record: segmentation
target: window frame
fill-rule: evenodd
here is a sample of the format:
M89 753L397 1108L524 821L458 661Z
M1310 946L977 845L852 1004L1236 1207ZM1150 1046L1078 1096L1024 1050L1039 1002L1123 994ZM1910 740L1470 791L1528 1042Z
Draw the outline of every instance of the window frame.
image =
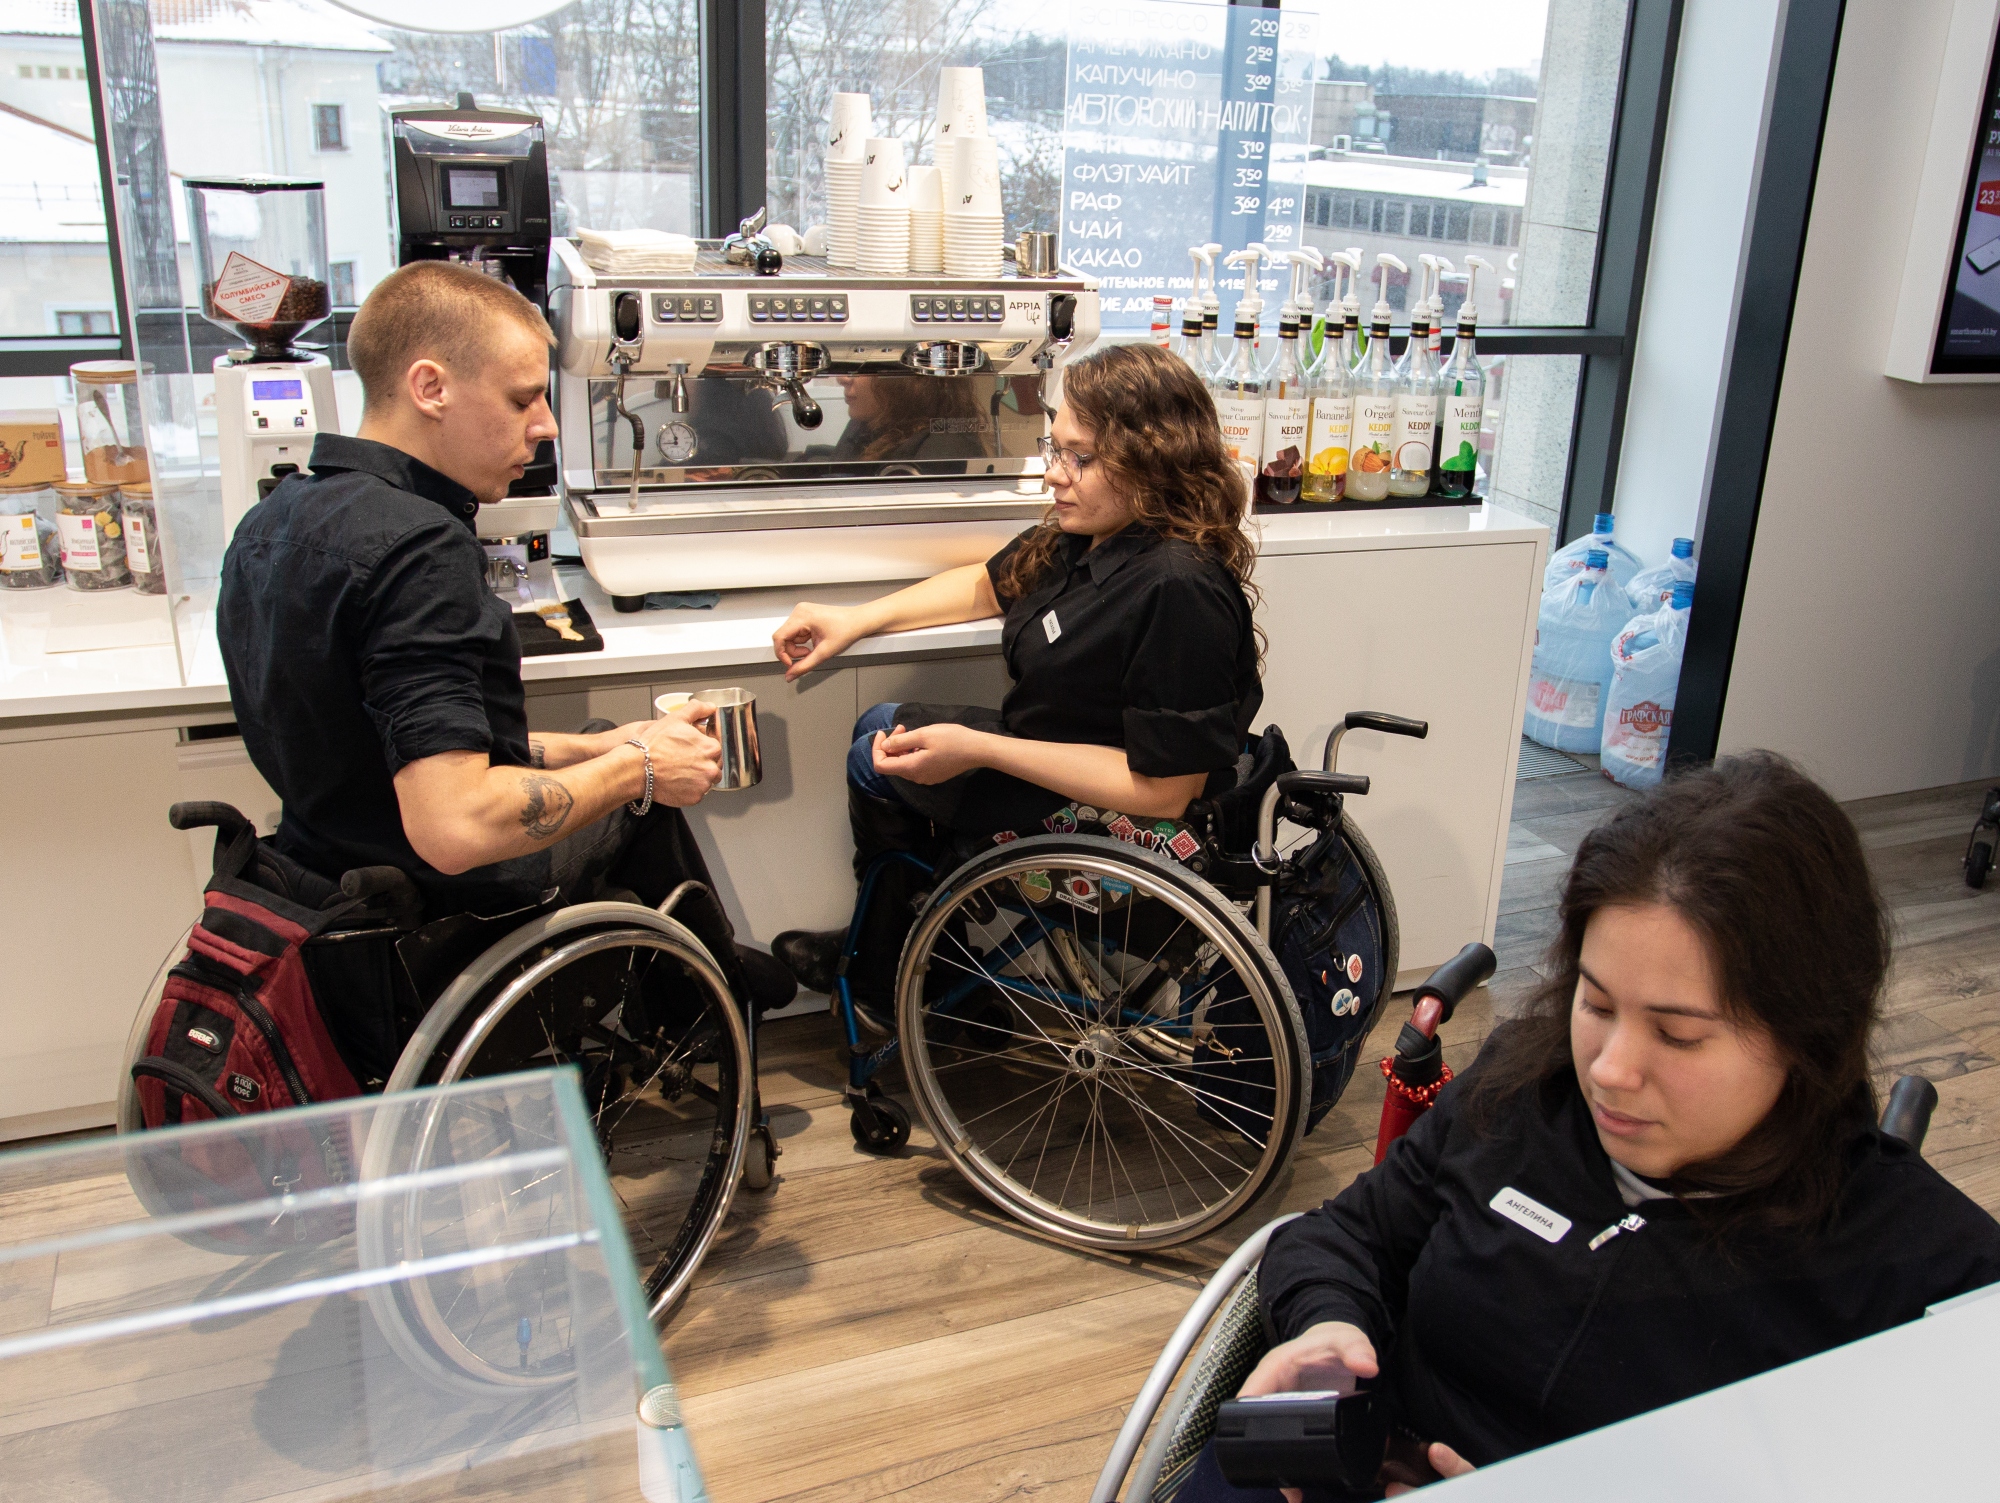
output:
M316 102L311 104L312 122L313 150L315 154L347 153L352 149L345 114L344 102ZM332 111L331 118L336 127L337 143L326 144L322 127L326 111Z
M1558 531L1564 541L1579 535L1613 492L1622 440L1684 0L1630 0L1593 277L1590 320L1576 327L1495 326L1481 330L1481 350L1491 354L1582 356ZM726 235L765 202L767 15L765 0L700 0L700 148L698 221L707 237ZM0 339L0 375L62 374L74 359L131 354L131 321L102 93L95 0L81 0L78 8L105 206L119 333L116 338ZM1519 232L1518 216L1509 215L1510 245ZM1277 0L1230 0L1275 9ZM1387 206L1374 194L1371 217Z

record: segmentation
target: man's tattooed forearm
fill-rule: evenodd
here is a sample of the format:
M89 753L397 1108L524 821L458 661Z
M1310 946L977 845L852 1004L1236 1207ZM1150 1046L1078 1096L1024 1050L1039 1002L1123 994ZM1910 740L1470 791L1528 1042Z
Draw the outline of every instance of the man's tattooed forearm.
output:
M538 740L531 740L529 744L529 753L530 765L536 768L546 768L546 747L544 743Z
M531 775L522 779L522 790L526 800L520 819L525 832L532 838L543 839L554 836L562 829L573 807L574 797L561 781L549 776Z

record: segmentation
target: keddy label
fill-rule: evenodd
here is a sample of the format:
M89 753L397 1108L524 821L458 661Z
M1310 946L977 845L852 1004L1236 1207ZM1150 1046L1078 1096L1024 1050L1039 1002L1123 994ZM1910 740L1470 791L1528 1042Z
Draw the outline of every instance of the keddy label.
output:
M1489 1203L1490 1208L1506 1219L1512 1221L1552 1244L1559 1242L1572 1226L1571 1221L1511 1187L1502 1187Z

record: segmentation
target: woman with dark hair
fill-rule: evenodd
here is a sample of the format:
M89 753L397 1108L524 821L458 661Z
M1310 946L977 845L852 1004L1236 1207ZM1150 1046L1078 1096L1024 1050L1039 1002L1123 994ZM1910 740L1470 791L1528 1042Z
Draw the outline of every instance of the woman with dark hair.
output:
M1246 487L1224 452L1214 406L1202 383L1180 362L1150 344L1106 348L1068 365L1044 454L1052 503L1043 521L984 562L956 568L860 607L800 604L772 639L790 680L822 666L857 640L878 633L1003 616L1002 643L1013 686L999 709L908 703L877 705L857 720L847 765L857 876L885 849L935 856L949 838L985 840L1033 829L1109 831L1162 850L1187 845L1179 819L1192 799L1226 790L1261 698L1250 579L1255 550L1243 530ZM850 982L869 1026L883 1026L875 1007L887 998L918 878L900 861L888 866ZM786 932L772 949L811 990L830 990L844 932Z
M1429 1445L1430 1466L1449 1476L1668 1404L1909 1321L1939 1300L2000 1280L2000 1225L1877 1124L1867 1049L1890 952L1889 931L1853 825L1822 788L1781 758L1758 752L1675 777L1586 836L1566 881L1550 976L1519 1020L1497 1027L1477 1059L1383 1160L1335 1199L1277 1231L1260 1268L1259 1295L1272 1347L1241 1389L1245 1396L1375 1382L1400 1425ZM1275 1497L1230 1488L1208 1454L1190 1478L1180 1503Z

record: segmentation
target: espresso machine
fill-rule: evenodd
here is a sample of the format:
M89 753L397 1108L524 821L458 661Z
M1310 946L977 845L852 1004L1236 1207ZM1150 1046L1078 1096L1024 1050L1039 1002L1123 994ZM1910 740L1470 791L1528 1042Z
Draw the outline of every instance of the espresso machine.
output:
M421 260L453 260L510 284L538 308L547 312L551 206L544 123L538 114L478 106L470 93L460 93L454 105L411 106L391 110L399 265ZM549 534L559 520L555 445L544 443L523 478L512 486L505 500L480 506L477 532L489 556L489 578L496 591L521 608L557 598L549 570Z
M639 610L648 591L773 587L913 578L989 556L1047 508L1038 442L1046 434L1064 362L1093 344L1100 327L1096 282L1070 273L973 279L921 274L881 276L830 267L822 256L751 254L733 240L702 243L691 273L653 278L600 278L566 239L552 242L550 314L559 341L557 386L563 499L587 569L620 610Z

